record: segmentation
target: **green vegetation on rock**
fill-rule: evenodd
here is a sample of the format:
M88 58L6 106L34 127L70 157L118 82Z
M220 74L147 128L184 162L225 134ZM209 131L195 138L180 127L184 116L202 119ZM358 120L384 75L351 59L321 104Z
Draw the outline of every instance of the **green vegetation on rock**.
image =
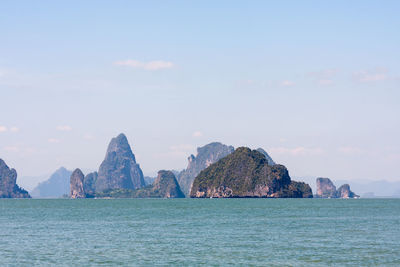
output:
M228 155L234 151L234 149L232 146L228 146L218 142L214 142L201 147L197 148L197 156L190 155L188 159L188 164L187 168L177 175L178 181L181 188L185 195L188 197L190 192L190 189L195 178L200 172L206 168L211 164L216 162L222 158Z
M194 180L190 196L193 197L255 197L267 197L282 198L289 197L300 198L305 197L307 198L312 197L312 191L308 184L292 181L285 166L281 165L269 165L265 156L261 152L244 147L240 147L231 154L219 160L202 171Z
M136 190L118 188L120 189L109 189L95 194L95 197L100 198L183 198L184 196L174 175L171 171L162 170L158 172L158 176L152 185L147 186Z

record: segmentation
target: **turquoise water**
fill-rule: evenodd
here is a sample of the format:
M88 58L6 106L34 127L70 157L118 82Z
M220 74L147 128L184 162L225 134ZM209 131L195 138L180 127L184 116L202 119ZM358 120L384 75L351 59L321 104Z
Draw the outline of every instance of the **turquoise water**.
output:
M35 265L63 265L67 266L114 265L210 265L299 266L391 265L400 267L400 199L360 199L356 200L326 199L121 199L44 200L3 199L0 202L0 265L30 266Z

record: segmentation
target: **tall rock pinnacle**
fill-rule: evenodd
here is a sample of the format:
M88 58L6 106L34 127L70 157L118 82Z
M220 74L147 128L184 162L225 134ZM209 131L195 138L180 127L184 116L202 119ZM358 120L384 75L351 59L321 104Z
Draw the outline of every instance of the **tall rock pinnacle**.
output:
M145 183L142 171L136 162L134 154L132 152L131 148L125 135L121 133L121 134L111 140L106 153L105 159L100 166L95 187L96 192L102 192L106 190L121 188L134 190L145 186Z
M87 196L86 195L84 191L84 175L80 169L75 169L70 178L70 194L71 198L75 199L76 198L84 198Z

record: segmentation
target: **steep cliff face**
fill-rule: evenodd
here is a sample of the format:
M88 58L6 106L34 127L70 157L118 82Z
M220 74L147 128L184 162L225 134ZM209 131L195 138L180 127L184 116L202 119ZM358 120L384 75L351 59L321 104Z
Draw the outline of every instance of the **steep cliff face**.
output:
M56 198L61 197L70 193L70 177L73 172L63 167L61 167L52 174L49 179L45 181L40 183L31 193L32 197L51 198Z
M85 198L86 196L84 189L84 175L80 169L75 169L77 170L74 170L70 178L70 194L71 198L75 199L78 198Z
M359 196L355 194L355 193L350 190L350 188L349 184L345 184L341 186L337 189L336 196L338 198L359 198Z
M97 172L93 172L88 174L87 174L84 179L84 190L86 197L92 197L94 196L96 191L95 189L95 185L98 177L98 173Z
M195 178L191 191L190 197L220 198L243 197L271 197L275 198L288 197L293 197L297 198L306 197L312 197L312 192L310 187L306 183L293 182L290 177L286 168L282 165L269 165L265 156L258 151L243 147L237 149L231 154L212 164L204 170Z
M317 181L317 189L316 196L320 198L335 198L336 196L336 188L335 186L329 178L317 178L316 183Z
M317 192L316 197L319 198L356 198L360 197L350 190L350 186L347 184L345 184L340 187L336 190L336 188L332 181L328 178L317 178Z
M16 184L17 174L16 170L14 169L10 169L2 159L0 159L0 198L30 198L30 197L29 193L25 190L21 188Z
M191 155L188 159L188 167L179 174L178 179L179 184L182 190L186 196L189 196L190 189L196 176L203 170L220 159L230 154L234 151L233 147L222 144L218 142L214 142L201 147L197 148L197 156Z
M101 163L95 185L96 192L101 192L107 190L118 189L137 189L145 186L142 170L140 168L139 164L137 164L133 153L126 137L123 133L112 139L108 147L104 161Z
M162 170L158 172L158 176L153 184L153 190L154 192L159 194L161 196L159 197L168 198L180 198L185 197L184 193L182 192L178 182L177 181L175 176L172 171L170 171Z

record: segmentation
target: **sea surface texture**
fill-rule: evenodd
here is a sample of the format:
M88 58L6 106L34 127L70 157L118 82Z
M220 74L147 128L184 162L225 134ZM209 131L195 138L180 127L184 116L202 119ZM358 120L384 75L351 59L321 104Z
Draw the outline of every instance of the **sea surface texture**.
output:
M46 199L1 199L0 204L0 266L30 266L34 265L61 266L94 266L98 265L147 266L161 265L190 266L196 265L215 266L235 265L274 266L400 266L400 199L196 199Z

